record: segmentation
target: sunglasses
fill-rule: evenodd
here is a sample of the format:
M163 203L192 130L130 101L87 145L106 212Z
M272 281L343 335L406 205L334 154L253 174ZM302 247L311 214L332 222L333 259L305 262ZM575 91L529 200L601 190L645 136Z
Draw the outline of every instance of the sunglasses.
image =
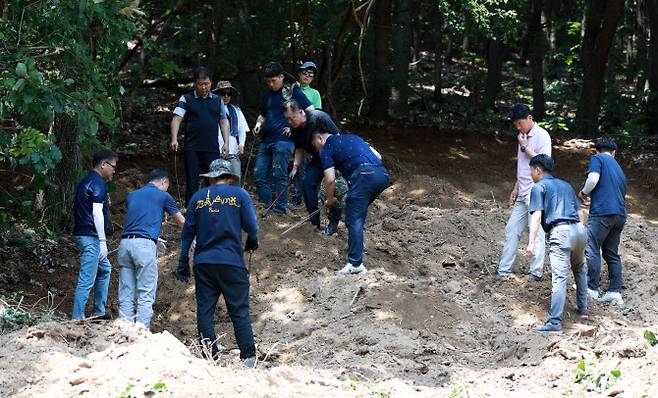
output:
M303 75L307 77L313 77L315 76L314 72L306 70L305 70L301 72L302 74Z
M232 96L232 92L230 91L220 91L219 94L221 96L228 96L228 97Z

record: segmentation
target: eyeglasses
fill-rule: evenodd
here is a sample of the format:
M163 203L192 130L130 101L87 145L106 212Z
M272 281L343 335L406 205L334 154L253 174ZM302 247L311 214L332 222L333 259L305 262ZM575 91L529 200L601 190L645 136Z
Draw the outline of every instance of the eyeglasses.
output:
M307 70L305 70L301 72L301 74L307 77L314 77L314 72Z
M114 165L108 162L105 162L105 164L109 165L115 172L116 170L116 164L114 164Z
M223 96L228 96L228 97L232 96L232 92L230 91L221 91L220 90L219 95L225 97Z

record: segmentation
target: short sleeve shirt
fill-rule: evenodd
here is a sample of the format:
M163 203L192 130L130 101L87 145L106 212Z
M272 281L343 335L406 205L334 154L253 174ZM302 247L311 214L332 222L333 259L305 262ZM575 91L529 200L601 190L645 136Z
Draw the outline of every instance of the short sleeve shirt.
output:
M317 131L322 132L326 132L332 134L339 134L340 130L336 125L328 114L322 111L312 110L314 111L306 111L306 122L304 126L296 129L292 129L292 136L294 140L296 148L302 148L309 154L312 156L312 163L319 164L320 160L319 153L312 144L313 133Z
M214 184L196 192L192 197L189 202L186 214L186 219L182 234L182 239L191 240L196 237L197 242L194 259L194 264L211 264L244 267L243 249L241 229L250 234L257 232L258 226L255 208L251 199L244 189L226 184Z
M300 88L302 91L313 105L316 110L321 110L322 108L322 102L321 97L319 91L309 86L308 86Z
M197 95L196 90L180 97L177 107L173 111L174 115L183 117L186 124L185 129L184 149L187 151L208 152L219 152L218 133L220 120L228 118L228 112L226 107L221 98L210 92L206 98Z
M76 191L74 201L74 221L75 223L73 233L76 236L98 236L94 222L93 215L93 203L102 203L104 216L106 221L109 219L109 213L107 207L107 184L100 174L92 169L87 175L78 185Z
M625 198L626 190L626 178L621 168L615 159L611 156L604 153L593 155L590 161L588 168L588 173L599 173L599 179L595 187L591 193L591 206L589 216L598 216L617 215L626 216Z
M522 152L519 145L517 153L517 174L518 196L524 196L530 193L533 183L530 171L529 163L531 159L527 152ZM535 123L532 129L528 132L527 137L528 142L526 147L538 154L544 154L551 156L552 149L550 136L547 131Z
M283 104L288 100L293 99L298 102L301 108L305 109L312 105L308 99L304 94L299 87L295 86L292 91L285 87L278 91L274 92L269 90L264 94L260 112L260 115L265 116L265 121L261 129L263 142L287 141L291 141L292 139L283 135L283 131L286 127L290 127L284 115Z
M324 146L320 152L321 165L324 170L333 167L349 180L352 175L361 164L369 164L380 165L381 162L374 153L369 145L361 138L352 134L337 134L328 137Z
M542 211L542 227L548 233L554 225L560 222L569 221L579 222L578 212L580 205L574 190L569 183L546 174L541 180L532 187L531 192L529 210L531 214L537 211Z
M124 223L122 238L132 235L153 240L157 240L160 234L163 217L163 212L173 215L179 212L174 200L170 194L159 189L154 185L150 183L143 187L128 194L126 199L127 205L127 211Z

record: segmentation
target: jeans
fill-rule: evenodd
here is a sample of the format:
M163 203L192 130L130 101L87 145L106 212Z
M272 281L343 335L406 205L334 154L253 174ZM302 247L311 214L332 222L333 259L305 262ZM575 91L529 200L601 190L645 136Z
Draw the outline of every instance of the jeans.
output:
M94 236L75 236L78 248L81 254L80 261L80 269L77 284L74 295L72 314L72 319L81 319L85 317L85 310L88 297L92 287L95 285L94 294L94 305L92 311L92 315L105 315L105 305L107 301L111 270L111 265L108 259L99 262L98 256L100 249L100 242L98 238Z
M619 215L610 215L608 216L590 216L588 220L588 242L586 251L586 255L588 266L588 287L593 290L598 290L600 286L601 252L608 266L609 282L608 291L613 292L621 292L622 286L622 264L618 249L620 241L620 236L626 221L626 217Z
M149 330L153 312L152 307L155 300L158 276L157 261L157 250L155 242L149 239L141 238L123 238L120 243L118 255L119 273L119 317L142 324ZM138 306L135 312L135 302Z
M250 358L256 355L252 328L249 311L249 280L248 271L244 268L227 265L207 264L196 264L194 268L195 286L195 293L197 305L197 325L200 339L204 342L210 342L213 356L218 352L214 320L214 316L219 296L223 295L228 313L233 325L235 338L240 350L240 358Z
M587 239L584 226L579 223L556 226L551 230L549 240L549 256L552 272L552 286L551 307L548 316L550 323L560 325L566 300L568 275L569 267L573 271L576 286L577 304L579 310L587 309L587 279L584 253Z
M296 174L293 179L293 182L290 187L290 199L293 204L297 206L302 203L303 197L303 183L305 176L308 162L305 156L301 164L300 164Z
M267 207L271 205L276 196L285 190L288 184L288 167L294 148L294 143L291 141L276 141L274 142L261 142L255 163L254 174L257 192L260 201ZM284 213L287 207L288 195L284 192L279 198L273 210L276 213Z
M199 186L200 173L208 171L211 162L221 157L219 151L215 152L187 151L187 149L184 153L185 164L186 168L186 204L189 204L189 200L194 193L198 190Z
M361 265L363 260L364 235L363 230L369 204L373 202L379 195L383 191L390 185L390 181L388 173L384 166L378 166L365 164L358 167L348 180L350 187L346 197L345 217L345 221L348 231L348 262L357 267Z
M524 231L529 228L529 223L530 219L528 211L530 198L530 194L517 197L505 228L505 242L498 268L499 273L505 275L510 274L517 255L519 241ZM543 268L545 256L545 233L541 227L538 232L534 246L536 250L535 255L531 260L529 273L537 277L541 278L543 273Z
M302 187L306 208L309 214L312 213L318 209L318 190L321 182L324 176L324 171L319 163L308 163L306 167L304 178L302 182ZM333 206L328 209L328 214L330 222L338 222L341 217L341 211L337 206ZM320 215L319 213L310 220L311 224L319 226L320 224Z

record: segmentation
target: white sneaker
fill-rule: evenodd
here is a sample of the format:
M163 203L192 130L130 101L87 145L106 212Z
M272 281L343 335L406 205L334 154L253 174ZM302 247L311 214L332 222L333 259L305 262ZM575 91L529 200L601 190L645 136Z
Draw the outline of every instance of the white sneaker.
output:
M338 271L338 274L363 274L367 272L367 271L366 267L362 264L357 267L354 267L351 263L347 263L342 269Z
M598 299L601 302L612 302L617 305L619 306L623 306L624 304L621 294L622 293L616 292L606 292L602 297Z
M588 295L591 299L598 300L600 296L598 290L593 290L588 288Z

